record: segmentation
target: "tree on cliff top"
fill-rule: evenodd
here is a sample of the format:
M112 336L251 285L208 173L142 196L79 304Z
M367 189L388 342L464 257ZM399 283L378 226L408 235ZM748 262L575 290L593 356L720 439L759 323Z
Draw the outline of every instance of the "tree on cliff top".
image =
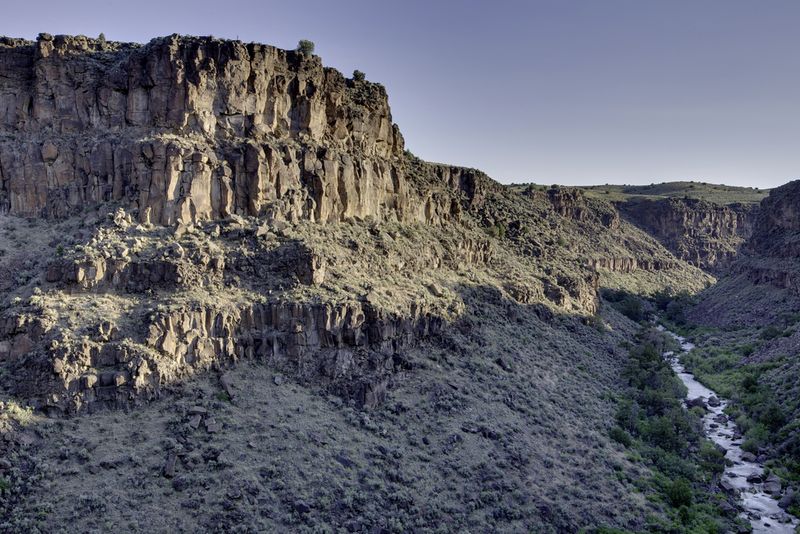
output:
M302 39L298 42L297 51L298 51L307 56L312 55L315 50L315 46L314 42L306 39Z

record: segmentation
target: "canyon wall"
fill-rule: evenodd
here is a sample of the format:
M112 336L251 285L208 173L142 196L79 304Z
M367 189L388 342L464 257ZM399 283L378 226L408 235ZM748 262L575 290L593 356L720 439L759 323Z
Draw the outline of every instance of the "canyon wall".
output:
M679 258L695 266L714 272L718 272L729 264L745 241L750 237L758 209L757 205L741 204L723 205L701 200L685 198L670 198L657 200L637 199L619 203L618 208L626 218L655 237Z
M62 218L95 204L114 201L133 211L140 222L167 225L225 218L231 214L263 216L278 220L340 221L348 218L409 221L451 218L452 199L435 206L425 192L409 190L402 137L391 116L385 89L380 84L346 79L336 70L323 67L318 57L258 44L174 35L156 39L145 45L110 43L103 40L41 34L36 42L0 38L0 204L0 214ZM455 180L457 190L470 184Z
M794 181L771 190L769 196L763 199L754 222L752 234L731 263L729 268L716 285L701 294L698 304L691 309L687 316L694 322L727 328L778 325L786 324L786 317L793 317L800 305L800 213L797 208L800 198L800 181Z
M763 200L750 238L743 248L743 254L734 266L734 272L745 275L747 279L756 284L769 284L775 287L789 290L796 295L800 295L800 268L797 263L800 258L800 187L800 181L793 181L772 190L769 196Z
M139 342L110 322L101 323L91 335L74 338L71 333L45 321L29 324L19 316L6 318L0 325L0 337L9 340L0 344L0 359L8 360L16 378L10 393L30 400L38 408L54 413L73 413L101 408L127 406L139 400L152 399L179 382L201 371L221 369L243 358L264 362L298 380L319 384L366 407L376 406L384 397L388 380L394 373L405 370L401 351L422 339L439 332L446 321L414 303L402 314L390 314L367 302L354 301L339 305L290 302L255 303L239 308L209 305L167 311L140 318L147 332ZM44 358L23 358L35 345L44 343L50 348Z
M511 304L584 316L598 313L603 275L613 272L616 286L641 276L635 287L656 292L670 276L692 289L703 285L705 275L676 259L657 242L622 219L612 205L564 187L518 195L476 169L424 162L406 151L382 85L344 77L315 56L253 43L171 35L142 45L42 34L35 42L0 37L0 231L15 247L0 247L0 280L9 290L0 295L0 367L0 387L44 409L69 413L149 399L196 373L224 367L242 357L262 360L296 378L342 394L365 407L378 403L392 375L404 370L404 349L441 331L464 311L463 294L478 285L495 290Z

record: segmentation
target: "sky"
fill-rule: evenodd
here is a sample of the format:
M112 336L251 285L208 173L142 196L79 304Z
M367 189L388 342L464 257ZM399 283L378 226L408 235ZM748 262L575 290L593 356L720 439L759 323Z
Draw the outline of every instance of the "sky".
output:
M299 39L311 39L324 63L349 74L356 68L387 87L394 120L402 130L408 149L423 159L480 168L499 181L571 184L644 183L689 180L769 188L800 176L800 0L499 0L490 1L274 0L141 0L31 1L3 0L1 35L34 38L38 33L99 35L102 31L109 40L146 42L153 37L175 33L234 38L294 49Z

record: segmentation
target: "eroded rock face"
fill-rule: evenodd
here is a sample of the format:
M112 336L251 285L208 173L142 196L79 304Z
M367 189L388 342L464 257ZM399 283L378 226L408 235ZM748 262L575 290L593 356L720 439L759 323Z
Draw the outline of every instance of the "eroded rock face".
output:
M477 169L423 162L405 151L381 85L346 79L316 58L267 46L206 38L170 36L139 45L43 34L36 42L0 38L0 223L6 213L67 232L39 240L35 262L13 252L13 261L0 262L0 285L14 279L19 297L0 314L0 359L9 370L1 386L43 408L69 413L150 398L195 373L224 367L240 358L260 359L301 381L314 382L367 406L380 401L393 374L403 368L402 349L439 331L464 310L460 294L478 283L532 309L587 315L598 312L601 269L626 272L670 269L672 256L657 243L622 220L612 205L570 190L531 191L527 198L511 192ZM28 262L31 270L20 284L9 274ZM4 233L18 245L15 224ZM586 257L602 257L588 266Z
M248 305L238 309L217 309L213 307L200 307L157 313L143 319L146 331L140 341L119 336L112 324L101 324L93 334L76 340L55 328L27 330L25 326L9 323L4 326L4 334L18 333L11 338L15 346L9 344L7 357L14 358L27 353L40 338L51 338L48 353L39 358L25 358L26 371L18 373L14 393L36 401L39 407L61 413L73 413L105 407L124 406L136 401L156 397L165 389L196 373L220 368L244 358L262 361L303 381L320 383L328 389L344 394L369 407L381 402L387 382L395 372L398 351L441 331L446 321L415 304L401 314L390 314L366 302L355 301L341 305L296 303L269 303ZM49 388L43 388L42 376L51 376Z
M598 222L607 228L614 229L618 228L620 223L619 219L619 215L616 210L611 209L603 210L597 208L601 206L598 202L595 206L589 206L586 198L582 191L576 189L552 188L547 190L546 195L553 208L560 216L565 217L581 222Z
M589 266L595 269L604 269L614 272L631 273L638 270L653 271L667 270L676 267L676 262L648 259L640 259L633 257L605 257L601 258L595 258L588 261Z
M223 218L231 214L266 215L276 219L327 221L372 217L382 220L422 220L449 216L450 202L443 203L445 214L432 213L417 192L409 192L401 134L392 122L386 92L379 84L349 80L333 69L323 68L319 58L263 45L175 35L154 40L143 46L72 37L42 35L36 42L8 39L0 41L0 124L0 170L0 210L13 215L63 217L97 203L116 200L136 213L139 221L165 225Z
M770 195L763 200L755 224L751 239L747 243L746 249L748 253L787 258L795 258L800 257L800 247L795 243L795 239L800 232L800 181L793 181L770 191Z
M743 253L731 269L736 274L743 274L754 284L768 284L781 289L788 289L796 295L800 295L800 270L797 265L797 261L800 256L800 212L797 207L800 202L800 181L793 181L770 191L770 195L762 201L751 237L743 248Z
M720 205L700 200L671 198L660 200L637 200L619 204L619 209L629 220L655 237L679 258L706 270L716 271L728 265L744 242L748 239L753 230L753 226L758 210L757 206L741 204Z

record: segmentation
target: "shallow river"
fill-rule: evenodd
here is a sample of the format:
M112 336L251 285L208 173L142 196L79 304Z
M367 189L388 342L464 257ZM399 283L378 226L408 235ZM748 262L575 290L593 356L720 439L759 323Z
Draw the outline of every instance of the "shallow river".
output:
M745 511L743 516L752 524L754 533L765 533L794 534L796 527L800 522L780 508L777 501L773 496L780 496L780 486L772 479L764 478L764 466L741 449L742 437L733 421L729 421L723 412L728 403L725 399L719 398L715 392L701 384L680 362L680 355L668 352L663 355L668 359L674 371L688 389L687 400L701 398L709 410L704 418L705 433L711 440L726 449L726 458L733 463L724 470L721 485L725 488L734 488L740 494L740 500ZM694 345L678 335L666 331L678 341L684 354L694 349ZM719 404L715 406L708 405L713 396L712 404Z

